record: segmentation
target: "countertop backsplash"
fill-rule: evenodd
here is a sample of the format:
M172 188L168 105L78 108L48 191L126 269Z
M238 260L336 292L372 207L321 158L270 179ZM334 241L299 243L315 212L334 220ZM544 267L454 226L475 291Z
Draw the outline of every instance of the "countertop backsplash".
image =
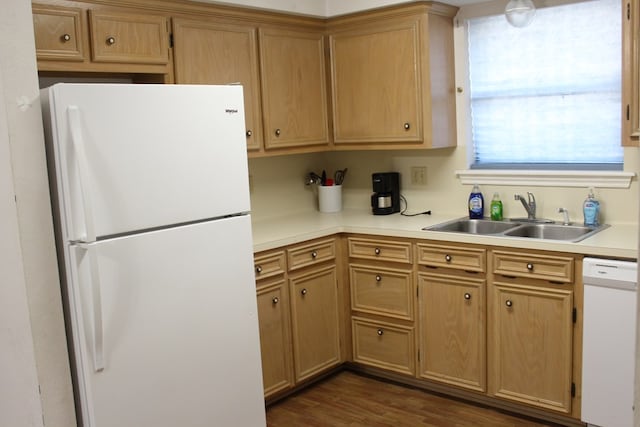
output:
M466 147L460 146L456 148L425 151L351 151L301 154L249 159L251 186L252 215L258 219L276 218L283 215L294 213L314 212L318 211L317 188L304 185L304 176L312 171L319 173L324 169L331 174L338 169L348 168L348 174L343 185L343 209L358 209L370 207L371 183L371 173L397 171L401 176L401 193L408 202L408 213L430 210L437 214L467 216L467 202L472 186L461 184L454 171L466 168ZM560 221L564 218L557 208L563 207L568 210L572 222L583 222L582 204L588 193L588 188L480 185L486 203L485 212L488 217L488 206L494 193L498 192L503 203L505 217L526 217L526 212L520 202L514 199L514 194L535 193L538 217ZM601 222L612 224L637 224L639 216L639 199L638 180L636 176L628 189L595 188L595 194L601 204ZM625 171L640 173L639 148L625 148ZM426 181L424 185L411 185L411 167L426 167Z

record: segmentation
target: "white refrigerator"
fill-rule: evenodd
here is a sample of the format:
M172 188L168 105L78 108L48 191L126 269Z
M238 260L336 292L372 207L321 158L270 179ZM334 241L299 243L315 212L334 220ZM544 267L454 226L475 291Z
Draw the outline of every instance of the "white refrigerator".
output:
M80 84L58 84L41 91L59 253L79 423L85 427L160 427L265 426L265 419L251 233L249 192L242 90L241 86Z

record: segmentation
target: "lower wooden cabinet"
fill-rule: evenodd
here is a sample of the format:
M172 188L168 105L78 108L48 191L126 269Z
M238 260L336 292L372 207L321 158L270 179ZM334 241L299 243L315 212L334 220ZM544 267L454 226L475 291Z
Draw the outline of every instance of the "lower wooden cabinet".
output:
M353 347L353 356L354 362L388 370L403 374L414 375L415 371L415 341L414 328L388 322L380 322L353 316L352 321Z
M481 392L486 391L485 346L486 339L485 304L485 280L467 278L450 275L420 273L418 277L419 295L420 354L419 373L420 377Z
M338 364L341 362L340 351L337 281L336 265L334 264L312 269L289 277L291 297L291 304L293 339L293 350L296 382L302 381Z
M290 319L289 310L288 291L284 278L272 280L259 284L257 291L257 299L261 348L264 392L266 398L293 386L294 382L293 375L293 367L291 347Z
M530 250L514 250L456 243L407 240L374 236L351 235L341 239L336 237L316 239L256 255L256 274L265 394L267 398L280 394L339 365L350 353L340 346L342 341L351 342L351 360L363 369L383 371L412 383L419 379L428 388L476 397L500 407L519 408L529 415L573 421L579 419L581 322L579 312L582 302L581 281L574 273L582 268L579 255ZM341 280L348 280L349 290L340 286Z
M325 238L256 254L254 258L257 293L257 300L261 345L264 391L266 400L291 389L300 383L339 365L342 361L340 339L342 330L339 315L338 267L336 263L336 238Z
M565 289L540 288L535 286L517 285L496 281L491 288L493 325L490 334L491 353L490 358L491 386L489 392L494 396L568 414L571 412L572 390L572 347L573 325L572 318L573 306L572 291Z

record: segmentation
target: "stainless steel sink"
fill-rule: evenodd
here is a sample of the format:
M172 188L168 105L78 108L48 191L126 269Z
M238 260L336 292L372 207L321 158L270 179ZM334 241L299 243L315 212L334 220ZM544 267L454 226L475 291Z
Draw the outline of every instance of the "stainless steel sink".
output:
M462 218L450 221L423 228L422 230L444 232L451 232L467 234L490 235L508 237L514 237L577 242L591 236L608 227L608 225L603 225L596 227L591 227L579 225L566 225L548 220L536 220L536 222L528 222L522 219L515 221L493 221L486 219L477 219Z
M478 234L487 235L500 234L521 224L508 221L494 221L482 219L474 219L462 218L424 228L424 230Z
M553 240L560 240L576 242L584 239L607 227L606 225L597 227L592 227L576 225L572 225L552 224L546 223L544 224L530 224L522 225L504 232L504 236L522 237Z

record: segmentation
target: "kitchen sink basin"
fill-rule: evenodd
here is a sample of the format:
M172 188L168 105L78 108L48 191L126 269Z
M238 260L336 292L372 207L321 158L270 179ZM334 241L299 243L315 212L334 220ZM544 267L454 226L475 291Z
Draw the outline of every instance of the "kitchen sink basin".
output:
M547 223L543 224L528 224L513 228L504 232L505 236L534 238L538 239L561 240L577 242L605 228L605 226L597 227L592 227L576 225L572 225L552 224Z
M543 219L530 222L520 219L516 221L492 221L488 219L477 219L462 218L422 228L427 231L450 232L467 234L488 235L507 237L513 237L578 242L608 227L608 225L603 225L596 227L591 227L579 225L566 225Z
M494 221L482 219L474 219L462 218L428 227L424 230L451 232L455 232L486 235L502 233L519 225L520 224L508 221Z

